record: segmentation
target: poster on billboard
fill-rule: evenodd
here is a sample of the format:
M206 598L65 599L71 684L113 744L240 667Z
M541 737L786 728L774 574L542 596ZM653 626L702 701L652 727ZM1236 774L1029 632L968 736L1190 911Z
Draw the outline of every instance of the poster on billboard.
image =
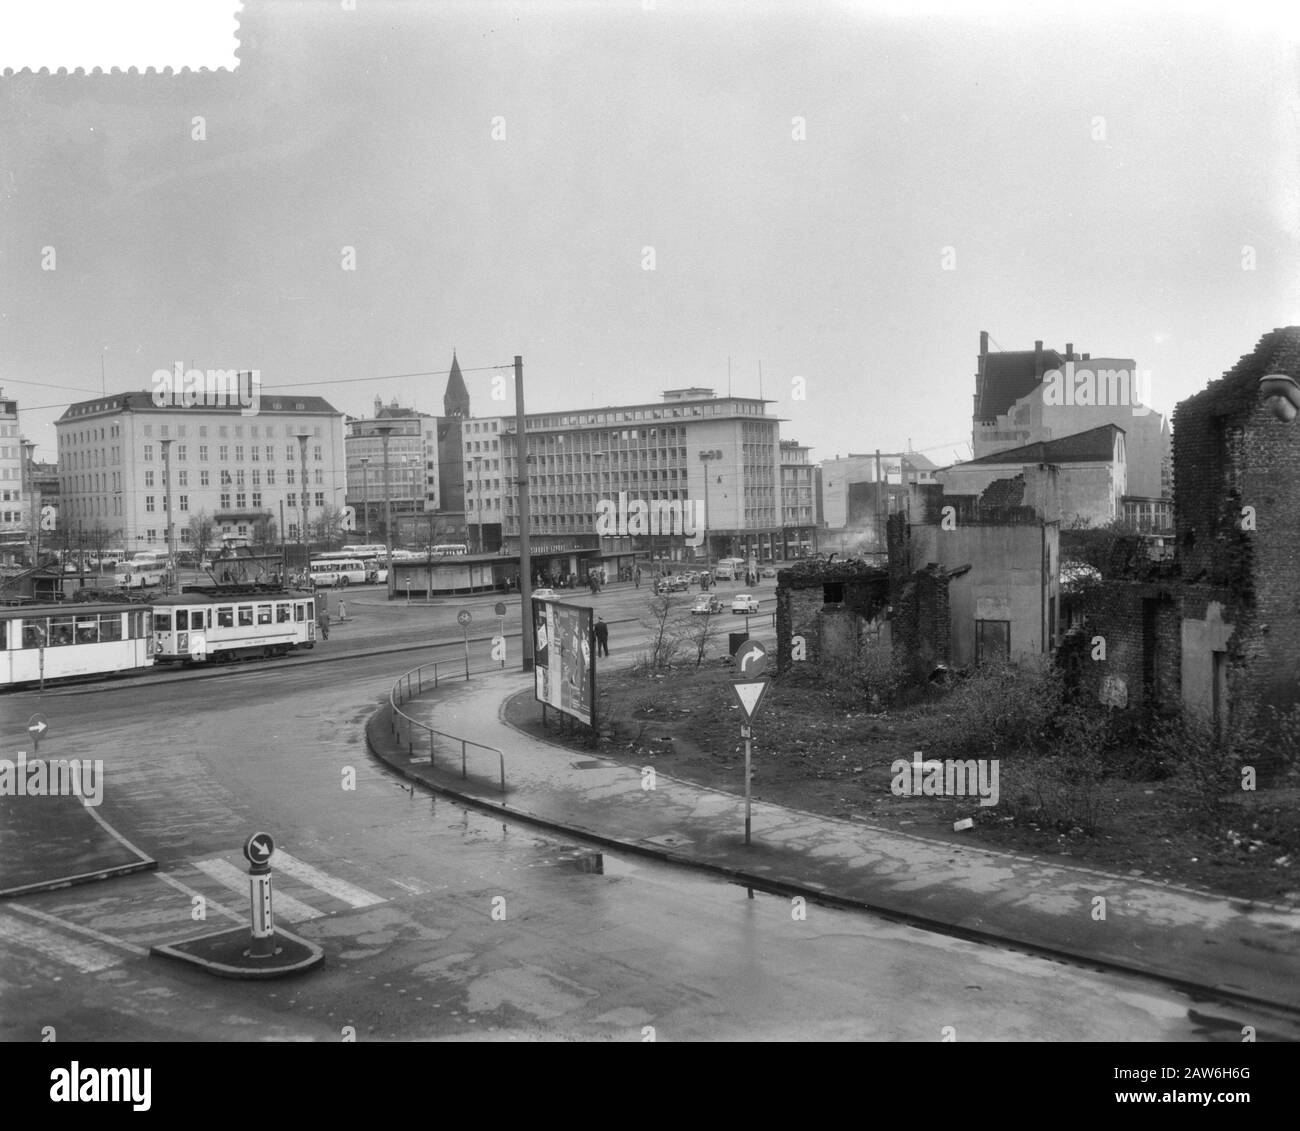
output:
M588 725L592 725L592 706L594 702L594 675L592 651L593 612L591 608L543 600L533 600L535 699L569 715Z

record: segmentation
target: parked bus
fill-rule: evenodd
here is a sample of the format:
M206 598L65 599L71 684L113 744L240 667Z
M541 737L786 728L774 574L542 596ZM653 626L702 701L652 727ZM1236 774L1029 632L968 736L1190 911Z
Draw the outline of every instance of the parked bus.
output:
M745 559L734 557L720 559L714 570L714 577L718 580L734 580L743 574L744 570Z
M366 563L357 558L329 558L321 557L311 560L309 568L309 574L312 585L316 587L343 587L353 584L365 584L368 579L368 571Z

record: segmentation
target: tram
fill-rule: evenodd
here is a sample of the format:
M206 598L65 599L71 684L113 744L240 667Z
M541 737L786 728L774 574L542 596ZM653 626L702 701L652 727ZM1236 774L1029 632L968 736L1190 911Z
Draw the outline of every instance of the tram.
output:
M293 651L313 648L316 636L316 604L313 596L281 590L217 590L211 593L193 592L153 600L151 607L154 661L159 664L218 662L285 655Z
M7 688L44 681L146 670L154 664L154 641L149 607L138 604L116 603L88 603L71 605L40 605L0 607L0 687Z

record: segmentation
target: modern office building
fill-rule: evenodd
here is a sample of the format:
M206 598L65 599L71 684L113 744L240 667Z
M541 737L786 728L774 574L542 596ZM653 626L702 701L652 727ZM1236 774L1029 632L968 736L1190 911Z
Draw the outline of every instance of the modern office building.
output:
M19 429L18 416L18 402L4 397L0 388L0 561L14 565L24 554L29 541L31 515L29 511L27 472L30 456L25 452Z
M810 460L811 448L794 440L780 440L781 510L781 547L778 557L786 561L814 554L817 550L816 468Z
M237 404L156 405L151 392L125 392L73 403L56 422L61 501L59 523L87 544L100 542L129 551L165 548L167 535L168 462L172 472L171 493L178 548L191 545L190 518L204 512L214 523L214 541L222 535L254 537L274 522L276 532L296 543L305 518L309 538L321 517L342 508L346 483L342 415L321 397L263 395L256 415L245 415Z
M347 501L356 511L355 535L364 542L385 540L385 500L393 518L395 545L411 540L413 525L439 509L439 418L398 404L395 400L386 406L377 396L372 418L348 418L346 422ZM383 432L388 429L388 478L385 490Z
M667 390L660 402L532 414L526 420L529 467L531 548L540 571L578 572L578 561L602 561L607 568L652 561L661 564L740 556L769 562L782 547L780 420L766 412L767 401L745 397L718 397L709 387ZM487 461L500 460L501 510L503 553L519 552L517 441L514 418L499 418L494 431L461 433L470 443L463 466L473 478L472 457L480 455L480 474L488 475Z

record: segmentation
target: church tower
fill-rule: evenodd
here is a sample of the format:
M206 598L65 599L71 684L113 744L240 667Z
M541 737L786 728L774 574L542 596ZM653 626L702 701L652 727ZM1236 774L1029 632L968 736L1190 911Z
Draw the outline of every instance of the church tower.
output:
M450 418L467 419L471 415L470 397L462 376L455 351L453 351L453 359L443 400L444 404L444 416Z

